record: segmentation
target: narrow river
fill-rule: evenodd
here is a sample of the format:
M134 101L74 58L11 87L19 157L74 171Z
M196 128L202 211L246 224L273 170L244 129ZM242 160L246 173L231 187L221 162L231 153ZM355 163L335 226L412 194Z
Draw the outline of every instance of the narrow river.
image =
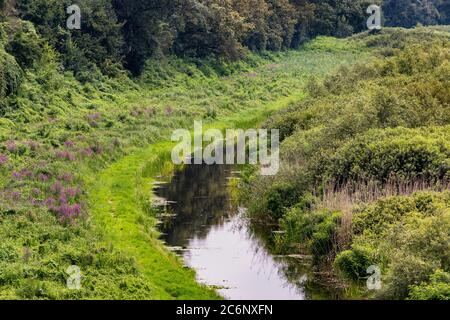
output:
M191 165L176 173L171 182L167 184L159 184L154 192L170 214L163 219L160 227L163 242L181 256L186 265L194 269L200 282L216 287L221 295L229 299L255 299L259 300L274 299L302 300L312 298L305 285L308 269L297 257L282 257L272 255L266 248L266 238L271 231L267 226L257 225L246 218L245 209L234 204L232 200L228 181L236 174L231 166L217 165Z

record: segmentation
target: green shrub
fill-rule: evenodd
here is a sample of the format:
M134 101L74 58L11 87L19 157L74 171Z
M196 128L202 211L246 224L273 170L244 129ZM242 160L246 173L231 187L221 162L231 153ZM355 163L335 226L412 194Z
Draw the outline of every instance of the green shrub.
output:
M309 250L310 250L316 263L323 260L335 247L336 232L341 221L342 213L340 212L334 212L325 211L312 214L316 214L321 222L314 225L314 230L308 243Z
M9 95L17 92L23 80L23 71L17 63L13 56L10 55L4 51L0 47L0 98L4 98Z
M42 39L38 36L32 24L26 22L22 22L19 30L15 31L12 37L8 43L6 47L7 52L14 56L19 65L24 69L33 67L42 57L43 43Z
M430 278L430 282L426 282L419 285L411 286L409 299L414 300L450 300L450 274L441 270L436 270L434 274Z
M373 251L372 251L365 247L353 246L354 247L350 250L343 251L338 254L334 262L335 268L340 271L344 278L356 282L360 282L367 277L367 268L374 264L373 255Z
M450 195L448 192L442 193L436 193L420 192L408 197L402 196L385 198L377 201L373 204L354 211L353 222L353 230L355 234L361 234L367 231L380 235L387 230L387 227L396 224L409 215L415 213L419 213L424 217L436 215L442 209L450 206Z
M265 196L265 206L269 211L272 218L277 219L281 218L284 214L287 208L288 208L295 204L298 200L298 192L296 187L291 184L287 183L283 183L281 184L277 184L271 187L267 192Z
M341 221L342 212L332 212L328 210L318 211L310 211L307 209L297 206L288 211L279 222L285 231L284 240L280 242L284 245L291 243L300 243L307 244L306 248L312 255L315 263L318 263L326 258L329 253L332 253L335 248L335 240L337 231Z
M410 286L418 285L424 282L428 281L429 277L438 266L431 261L427 261L419 257L402 252L397 252L395 260L390 263L388 273L382 280L382 290L377 295L383 299L392 299L396 300L401 299L406 299L409 295Z
M391 180L402 182L417 180L432 181L448 179L450 170L450 126L439 128L408 129L402 128L369 131L365 134L350 141L337 151L335 156L331 158L328 170L329 179L341 185L351 181L378 181L385 183Z

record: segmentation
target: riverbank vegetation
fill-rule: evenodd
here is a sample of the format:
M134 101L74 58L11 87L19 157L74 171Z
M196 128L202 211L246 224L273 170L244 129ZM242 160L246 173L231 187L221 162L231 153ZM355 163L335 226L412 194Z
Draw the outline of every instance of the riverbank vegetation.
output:
M158 239L157 220L148 206L152 179L163 171L170 152L162 155L154 144L169 139L173 128L191 128L195 118L205 122L230 126L252 120L256 115L286 107L304 96L301 89L311 74L322 75L342 64L348 64L368 54L368 49L342 40L330 40L329 47L339 46L340 50L304 50L279 53L250 54L238 61L215 59L195 60L173 56L154 58L147 61L139 77L132 78L123 68L113 75L89 72L89 80L83 79L64 65L64 57L31 22L16 19L2 23L0 52L5 63L0 66L3 89L1 93L0 210L0 288L0 298L55 299L210 299L218 297L212 290L196 283L194 272L185 268L175 255L167 251ZM82 276L82 290L69 290L65 282L70 275L65 272L70 265L78 265Z
M359 295L390 299L450 299L450 239L449 226L450 130L450 34L447 27L431 28L418 28L413 30L385 29L377 35L369 36L363 34L353 37L374 48L378 57L372 61L344 67L322 81L312 78L308 83L309 99L275 115L265 124L269 128L280 128L283 141L281 149L281 170L276 177L257 177L249 175L246 180L253 193L248 198L251 213L256 217L272 219L279 222L280 230L272 239L274 249L284 253L310 253L317 270L325 273L353 293L355 285L361 289ZM366 290L367 270L373 264L382 270L382 289L377 291Z
M380 148L396 157L394 143L405 145L405 153L423 152L423 159L410 166L423 166L423 175L440 181L446 178L446 133L439 127L446 124L446 108L438 108L448 97L446 78L448 65L446 30L442 28L418 29L414 32L395 30L375 36L360 35L350 39L323 37L307 42L319 35L344 37L365 29L367 1L209 0L176 1L120 0L78 1L81 9L81 30L68 30L66 8L73 2L64 0L0 0L0 282L0 299L219 299L213 290L197 283L194 274L158 240L157 220L149 205L151 185L156 176L169 171L167 142L173 129L191 128L194 118L216 127L255 124L274 111L290 107L289 112L273 117L273 123L281 126L287 144L291 141L294 153L296 144L290 136L303 127L316 135L298 152L320 154L313 145L321 143L323 152L342 146L341 155L359 152L370 143L367 139L344 146L354 136L367 130L402 125L413 131L376 132L383 144ZM312 173L306 189L281 181L269 203L271 211L285 225L291 224L284 208L292 207L292 221L298 218L293 207L299 198L308 209L312 202L303 201L304 190L314 191L322 164L330 177L342 177L345 186L371 159L348 157L348 171L315 160L311 162ZM411 297L424 296L441 289L447 270L443 266L411 287ZM67 267L77 265L81 272L81 290L69 290ZM341 218L339 212L331 216L323 210L319 222L327 231L336 228ZM386 78L390 84L388 93L362 94L364 85L372 93ZM341 65L350 65L358 61L364 64L346 69L322 82L321 78ZM434 43L428 50L405 44L418 37ZM445 13L445 2L423 1L438 12ZM369 163L366 179L377 179L377 163ZM298 102L308 96L311 109L304 113L298 111ZM428 19L429 10L423 10L424 23L442 22L446 15ZM349 106L337 112L334 99L338 97ZM346 252L335 264L344 266L353 253ZM282 248L289 248L289 237L276 239ZM372 60L374 47L384 56L365 66ZM447 198L429 195L433 200L445 205ZM412 175L394 163L400 176ZM417 129L420 124L437 127L429 131ZM280 197L287 197L288 205L278 206ZM410 143L411 135L415 137L422 149ZM410 9L406 5L394 8L401 13ZM434 225L433 216L427 217L427 225ZM345 161L336 154L336 164ZM399 78L406 83L405 87L398 85ZM387 134L396 137L392 145ZM417 53L421 62L413 64ZM360 247L370 247L362 239ZM380 161L389 162L379 153ZM345 250L353 249L346 241ZM420 109L424 102L430 109Z

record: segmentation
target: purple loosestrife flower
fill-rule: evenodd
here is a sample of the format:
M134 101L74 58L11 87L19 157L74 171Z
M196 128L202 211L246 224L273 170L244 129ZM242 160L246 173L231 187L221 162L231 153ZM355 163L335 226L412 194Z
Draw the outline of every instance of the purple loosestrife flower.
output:
M92 157L94 153L92 149L91 148L87 148L82 151L82 155L85 157Z
M78 188L67 188L65 191L65 192L70 198L74 198L80 193L80 189Z
M39 181L44 182L45 182L49 181L50 178L48 174L44 174L42 173L38 175L38 177Z
M49 208L50 208L50 209L55 207L56 201L54 198L50 197L51 198L47 198L44 202L45 205Z
M16 201L20 200L21 196L21 193L16 191L14 192L12 192L11 195L11 199L15 201Z
M68 173L64 173L60 175L59 174L59 179L64 181L66 182L70 182L74 179L73 178L72 174Z
M61 182L58 181L56 182L50 187L50 191L55 194L59 194L61 193L63 189L63 184L62 186Z
M61 193L59 198L59 202L64 205L67 204L68 204L68 200L66 195L64 191L62 192Z
M36 151L39 147L39 143L35 141L31 140L27 141L27 144L29 148L33 151Z
M71 148L75 146L75 145L73 141L69 140L68 140L66 141L65 141L64 145L66 146L64 147Z
M7 156L0 154L0 165L2 165L6 164L9 160L9 158Z
M32 198L30 201L31 205L36 207L41 206L42 203L41 200Z
M74 155L71 152L67 151L63 151L59 150L58 152L57 150L55 154L57 158L70 161L74 161L75 159Z
M13 179L17 180L21 180L22 179L22 175L18 172L14 171L12 174Z
M15 141L14 141L11 140L6 142L6 147L7 151L12 152L18 151L17 150L17 145Z
M32 177L33 174L31 170L27 169L23 169L20 171L20 175L24 178L28 178Z

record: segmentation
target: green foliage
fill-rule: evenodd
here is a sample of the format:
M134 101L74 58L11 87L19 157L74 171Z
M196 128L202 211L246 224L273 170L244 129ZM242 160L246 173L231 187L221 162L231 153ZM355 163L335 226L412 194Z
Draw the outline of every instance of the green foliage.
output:
M82 14L82 30L68 30L66 26L67 15L66 8L74 3L69 0L32 0L18 0L18 7L21 18L32 22L41 36L47 41L61 54L64 65L67 69L73 71L81 79L85 78L85 74L93 71L97 67L106 73L110 65L121 62L123 45L121 25L117 21L115 12L109 0L98 0L94 1L86 0L78 1Z
M450 300L450 274L441 270L436 270L434 274L430 276L430 283L423 283L420 285L412 286L410 296L409 298L412 300Z
M269 211L271 215L274 219L278 219L282 217L286 209L295 204L298 200L298 192L294 186L286 183L282 184L273 185L270 190L266 193L265 197L266 206Z
M448 63L448 35L434 34L433 46L427 48L411 43L412 39L421 40L422 32L411 31L406 41L401 31L399 42L404 43L405 49L395 51L394 56L381 56L366 64L343 68L320 83L308 82L311 98L274 116L266 123L266 127L280 129L281 137L284 141L281 148L282 166L278 179L256 182L257 185L266 185L266 190L270 190L270 185L285 181L297 181L296 185L299 190L299 199L303 193L335 183L339 186L346 183L377 180L383 183L393 177L407 181L413 178L433 181L447 179L448 163L448 127L438 128L450 123L450 108L449 83L450 67ZM322 48L331 46L323 38L316 40ZM355 40L369 43L372 37ZM429 129L405 129L422 127L429 125ZM383 128L406 127L389 130ZM263 195L259 194L254 199L258 199Z
M450 257L449 252L450 241L448 232L450 225L449 214L450 200L448 191L443 193L418 193L408 197L395 197L379 200L374 204L354 213L353 221L355 233L354 244L372 248L377 254L377 262L381 264L385 272L382 291L378 293L379 297L389 299L405 299L410 295L412 286L416 286L428 281L436 269L441 269L448 273L450 269Z
M433 181L448 180L449 176L450 164L449 160L450 156L450 126L436 128L432 127L416 129L409 129L401 128L382 130L370 130L366 133L352 140L336 151L335 155L330 160L330 164L327 170L330 180L341 186L350 181L379 181L385 183L391 180L402 182L406 182L414 180Z
M334 267L338 269L342 273L343 277L351 281L360 283L367 278L367 269L373 264L373 252L367 248L355 246L350 250L346 250L339 253L336 258L334 262Z
M42 39L38 36L32 24L27 22L23 22L20 26L18 30L14 30L11 38L8 42L5 50L13 56L14 56L19 65L24 69L31 68L35 66L40 61L42 57L43 43Z
M302 98L303 94L296 91L308 79L297 75L323 74L341 64L355 60L360 54L351 50L332 53L301 50L261 56L250 54L243 60L235 62L213 59L184 59L173 57L148 62L140 78L133 82L123 71L110 78L97 72L88 82L80 83L71 72L64 71L54 49L44 41L39 62L24 71L20 90L5 97L5 106L0 123L0 237L5 240L0 248L0 298L16 299L138 299L217 298L216 294L195 282L195 276L191 270L185 270L175 256L167 252L157 239L156 220L148 204L150 179L168 168L171 152L165 144L163 156L155 158L155 142L168 139L175 128L190 128L195 118L224 127L254 125L265 118L269 112L283 108ZM68 201L70 206L80 205L81 215L70 220L62 216L69 208L50 205L60 184L77 195ZM83 278L81 291L68 290L66 268L73 264L80 266ZM149 145L142 158L124 157ZM118 214L111 220L113 211Z
M413 27L419 24L428 25L432 25L441 23L445 23L445 17L446 13L441 0L425 0L420 2L407 0L384 0L382 7L387 26L409 27ZM441 18L441 12L443 15Z
M23 80L23 72L22 70L14 58L14 57L7 53L0 47L0 102L8 95L17 93L18 90ZM0 103L0 110L3 104L4 103Z
M328 254L333 254L336 244L336 233L342 217L342 212L331 212L327 210L319 211L314 210L312 211L297 207L288 211L281 219L280 224L286 232L282 239L282 243L287 246L296 243L300 244L305 243L308 251L312 254L315 263L318 264L326 258Z
M73 71L80 79L86 76L78 73L89 73L97 67L105 73L109 72L110 65L120 65L125 56L125 66L135 74L141 73L147 59L173 53L181 56L199 57L203 58L213 56L235 59L242 58L248 49L259 51L269 50L276 51L296 47L317 35L347 36L363 29L366 16L365 10L368 2L364 0L353 1L343 0L336 2L329 0L319 3L313 1L263 0L245 0L233 1L229 0L149 1L138 0L126 1L120 0L82 1L78 3L82 11L82 30L69 31L65 27L67 16L65 10L71 1L40 0L36 1L20 0L18 6L21 18L33 22L42 36L61 53L66 68Z
M331 260L341 276L349 281L362 283L369 265L378 265L382 271L383 289L374 295L379 298L405 299L411 296L413 288L421 287L436 290L436 296L446 292L445 286L440 283L434 286L430 279L436 270L449 271L449 237L448 212L450 205L448 192L413 192L425 189L441 190L447 187L449 176L450 101L449 34L445 28L419 28L413 30L386 29L375 35L361 34L352 38L346 45L363 44L377 50L377 57L370 59L363 65L345 66L322 81L311 77L307 83L310 98L273 116L266 123L266 128L280 128L283 141L281 148L281 168L277 177L257 177L249 181L251 192L247 197L251 214L270 213L274 209L260 204L259 200L269 194L274 186L288 184L295 187L297 202L290 207L284 206L280 224L284 234L277 235L276 244L283 253L295 252L300 247L307 250L321 266L331 268ZM305 49L332 52L340 51L340 41L320 37ZM321 220L319 212L341 211L345 214L338 220ZM383 198L397 193L405 196ZM308 194L319 195L309 199Z

